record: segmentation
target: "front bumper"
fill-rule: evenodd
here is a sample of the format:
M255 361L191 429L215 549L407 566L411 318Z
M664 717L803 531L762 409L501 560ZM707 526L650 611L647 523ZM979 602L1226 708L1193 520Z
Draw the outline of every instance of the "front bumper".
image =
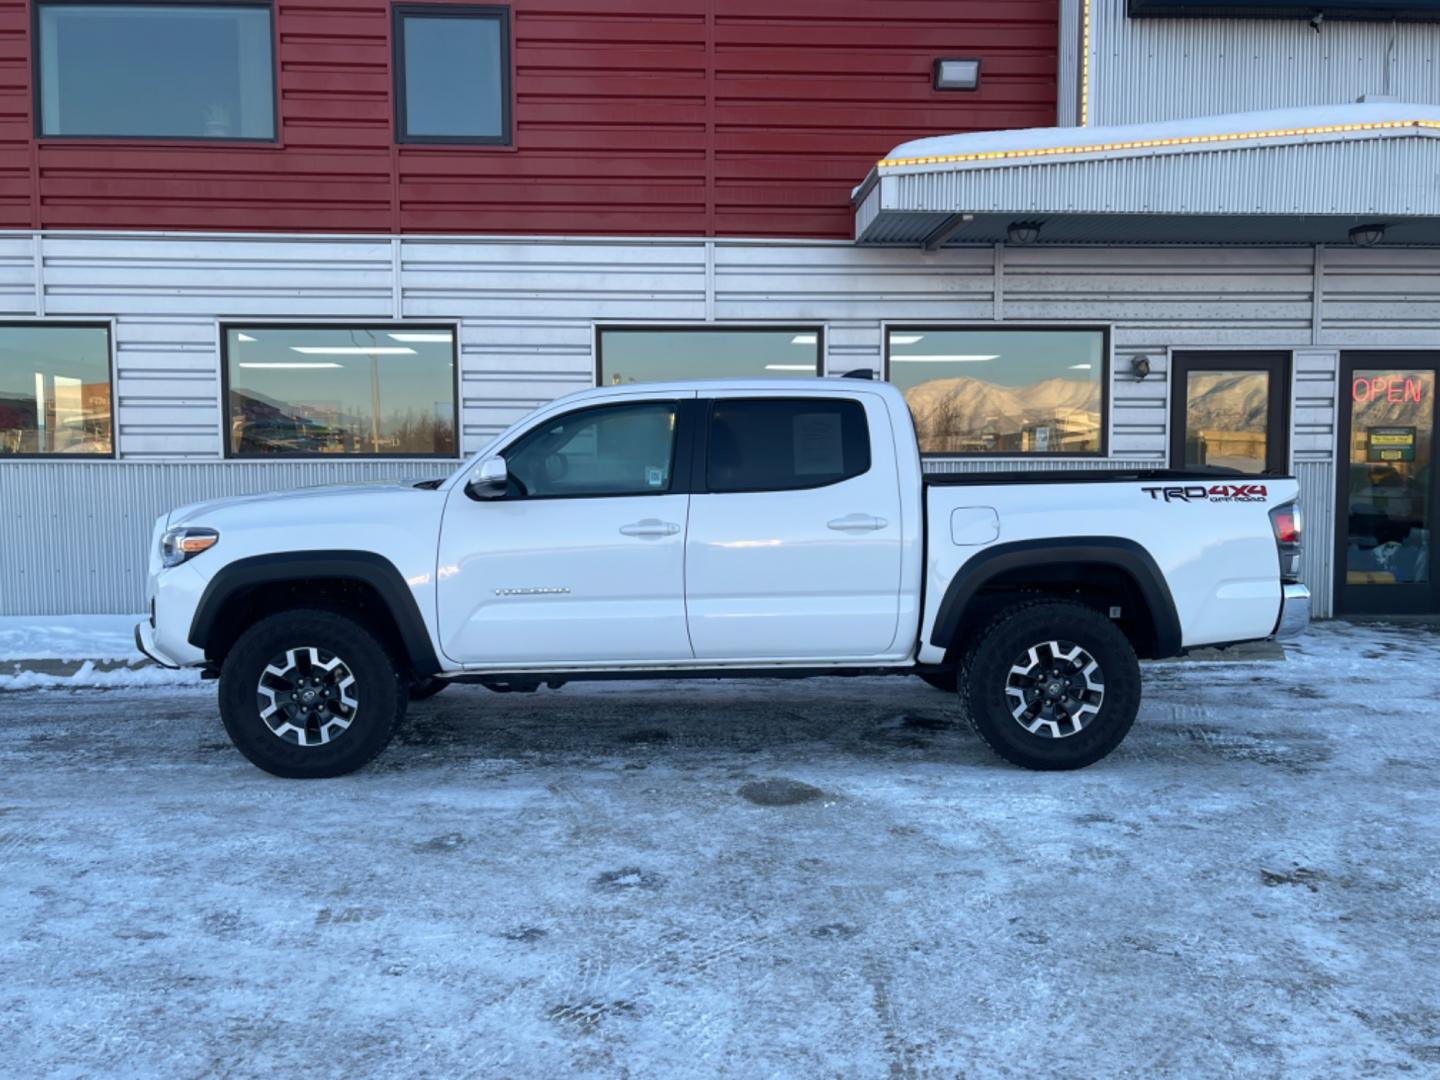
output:
M145 656L162 667L173 669L178 669L180 665L163 657L160 653L155 641L153 629L148 622L142 622L136 625L134 634L136 647Z
M1301 635L1308 625L1311 615L1311 598L1309 589L1303 584L1283 584L1282 589L1282 605L1274 636L1278 640L1292 639Z

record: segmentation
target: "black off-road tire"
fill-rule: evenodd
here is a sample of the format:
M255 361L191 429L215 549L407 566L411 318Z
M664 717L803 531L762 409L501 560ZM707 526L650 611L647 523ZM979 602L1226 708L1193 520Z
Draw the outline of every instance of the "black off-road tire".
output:
M1135 721L1141 694L1141 674L1133 647L1118 626L1094 609L1080 603L1065 601L1037 601L1014 605L1001 611L962 657L959 673L959 696L972 727L994 751L1009 762L1035 771L1077 770L1103 759L1122 742ZM1033 646L1051 640L1078 646L1098 662L1104 689L1098 711L1075 733L1053 738L1029 732L1012 713L1019 699L1006 694L1012 666Z
M254 765L274 775L289 778L320 778L344 775L365 766L385 748L406 710L408 682L394 658L365 625L341 613L319 609L294 609L273 614L255 623L242 634L224 659L219 680L219 702L223 723L235 747ZM345 728L327 736L329 741L305 746L278 735L261 715L269 704L258 687L275 657L287 657L290 650L320 650L319 656L339 659L353 680L346 692L358 702Z
M950 669L920 672L918 676L921 680L934 689L953 694L957 692L958 684L958 674L957 669Z
M433 697L448 688L451 684L451 680L431 677L411 683L408 690L408 700L412 702L423 701Z

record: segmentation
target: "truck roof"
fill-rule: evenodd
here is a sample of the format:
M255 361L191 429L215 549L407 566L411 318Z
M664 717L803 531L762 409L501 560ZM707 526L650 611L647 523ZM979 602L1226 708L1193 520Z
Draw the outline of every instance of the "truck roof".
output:
M577 391L556 400L569 400L609 396L613 394L641 392L689 392L712 393L717 391L804 392L826 391L873 392L897 395L901 392L890 383L878 380L831 376L771 377L758 375L744 378L692 379L600 386Z

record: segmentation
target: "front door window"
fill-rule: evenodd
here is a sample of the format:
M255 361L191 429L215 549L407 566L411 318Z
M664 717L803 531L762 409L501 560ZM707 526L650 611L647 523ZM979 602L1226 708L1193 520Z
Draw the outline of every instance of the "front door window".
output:
M1288 373L1288 357L1284 354L1177 353L1174 361L1175 411L1171 461L1175 468L1221 468L1251 474L1287 472L1285 437L1285 385Z
M1432 582L1431 530L1434 507L1432 464L1436 378L1435 369L1373 366L1353 368L1349 378L1350 418L1343 478L1344 513L1347 525L1343 555L1344 585L1378 593L1427 586Z

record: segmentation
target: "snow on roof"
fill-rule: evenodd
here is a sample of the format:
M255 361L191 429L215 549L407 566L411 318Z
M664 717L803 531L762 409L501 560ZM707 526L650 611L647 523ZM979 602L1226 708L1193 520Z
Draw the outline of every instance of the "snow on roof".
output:
M1025 156L1027 151L1071 150L1118 151L1138 143L1148 147L1161 140L1232 136L1236 138L1276 137L1280 138L1405 127L1440 129L1440 106L1398 102L1361 102L1357 103L1233 113L1151 123L1097 127L1064 127L1021 129L936 136L902 143L877 165L887 167L937 163L933 159L966 158L983 154L988 161L998 154Z

